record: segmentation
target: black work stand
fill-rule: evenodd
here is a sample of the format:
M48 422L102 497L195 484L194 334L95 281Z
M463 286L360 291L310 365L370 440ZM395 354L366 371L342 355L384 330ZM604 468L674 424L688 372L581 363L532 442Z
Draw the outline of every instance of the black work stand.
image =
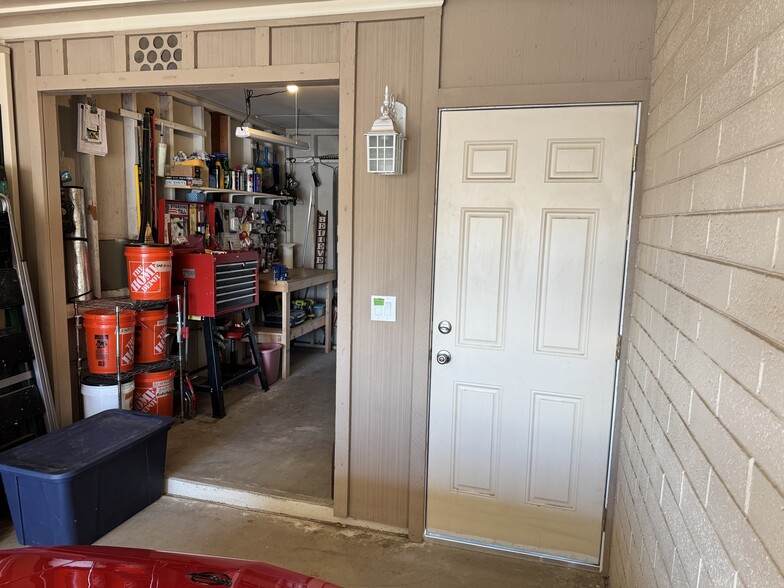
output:
M222 366L220 360L220 350L215 339L217 331L216 317L202 317L202 326L205 344L208 376L208 385L200 385L194 387L198 390L208 390L211 395L213 418L221 418L226 416L223 393L224 389L251 376L258 375L262 390L266 392L269 388L261 357L250 317L249 311L246 307L242 312L245 331L255 365L249 366ZM224 371L228 372L225 380L223 376ZM231 314L238 312L234 310Z

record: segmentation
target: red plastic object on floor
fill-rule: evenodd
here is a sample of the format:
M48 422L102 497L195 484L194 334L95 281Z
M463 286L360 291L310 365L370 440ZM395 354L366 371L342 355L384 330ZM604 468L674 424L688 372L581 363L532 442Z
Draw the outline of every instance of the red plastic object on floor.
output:
M0 551L0 586L10 588L57 587L80 588L96 587L107 588L171 588L207 586L223 586L239 588L338 588L336 585L308 576L264 563L253 561L129 548L90 546L68 547L33 547Z

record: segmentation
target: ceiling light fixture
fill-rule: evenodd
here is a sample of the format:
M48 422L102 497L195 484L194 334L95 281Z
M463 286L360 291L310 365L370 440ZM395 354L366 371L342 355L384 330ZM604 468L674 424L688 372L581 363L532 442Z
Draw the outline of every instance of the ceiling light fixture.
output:
M306 150L310 149L309 143L301 141L281 135L277 135L247 126L237 126L234 134L239 138L244 138L253 139L296 149Z
M298 106L298 85L290 84L283 90L262 94L254 94L252 90L245 89L246 117L242 122L241 125L236 127L235 134L238 138L244 138L261 141L294 149L309 150L311 145L307 142L297 140L298 132L298 119L299 115ZM256 129L246 125L247 122L251 115L251 99L283 93L284 92L294 93L295 102L295 111L296 129L294 137L292 138Z

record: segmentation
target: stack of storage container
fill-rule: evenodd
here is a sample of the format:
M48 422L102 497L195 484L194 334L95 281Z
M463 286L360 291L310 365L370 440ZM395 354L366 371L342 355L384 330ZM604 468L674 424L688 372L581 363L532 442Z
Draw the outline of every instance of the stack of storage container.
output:
M136 374L134 381L133 408L137 411L171 416L173 412L173 395L175 370L166 366L159 368L156 364L167 358L168 314L167 302L171 294L172 247L167 245L149 244L128 244L125 249L128 273L129 297L144 304L135 314L135 362L150 367Z

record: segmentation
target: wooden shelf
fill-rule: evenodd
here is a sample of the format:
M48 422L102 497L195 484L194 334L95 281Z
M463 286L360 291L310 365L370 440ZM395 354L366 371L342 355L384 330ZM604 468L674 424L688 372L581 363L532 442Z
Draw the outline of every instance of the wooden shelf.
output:
M164 186L170 188L185 190L192 192L199 192L205 194L226 194L228 197L227 203L254 204L258 201L283 200L292 200L291 196L278 195L259 192L253 192L212 188L177 186Z
M293 340L316 329L326 326L326 315L310 319L290 328L289 340ZM279 335L282 339L282 329L278 327L254 326L254 331L258 334L263 334L265 340L270 339L277 339Z

